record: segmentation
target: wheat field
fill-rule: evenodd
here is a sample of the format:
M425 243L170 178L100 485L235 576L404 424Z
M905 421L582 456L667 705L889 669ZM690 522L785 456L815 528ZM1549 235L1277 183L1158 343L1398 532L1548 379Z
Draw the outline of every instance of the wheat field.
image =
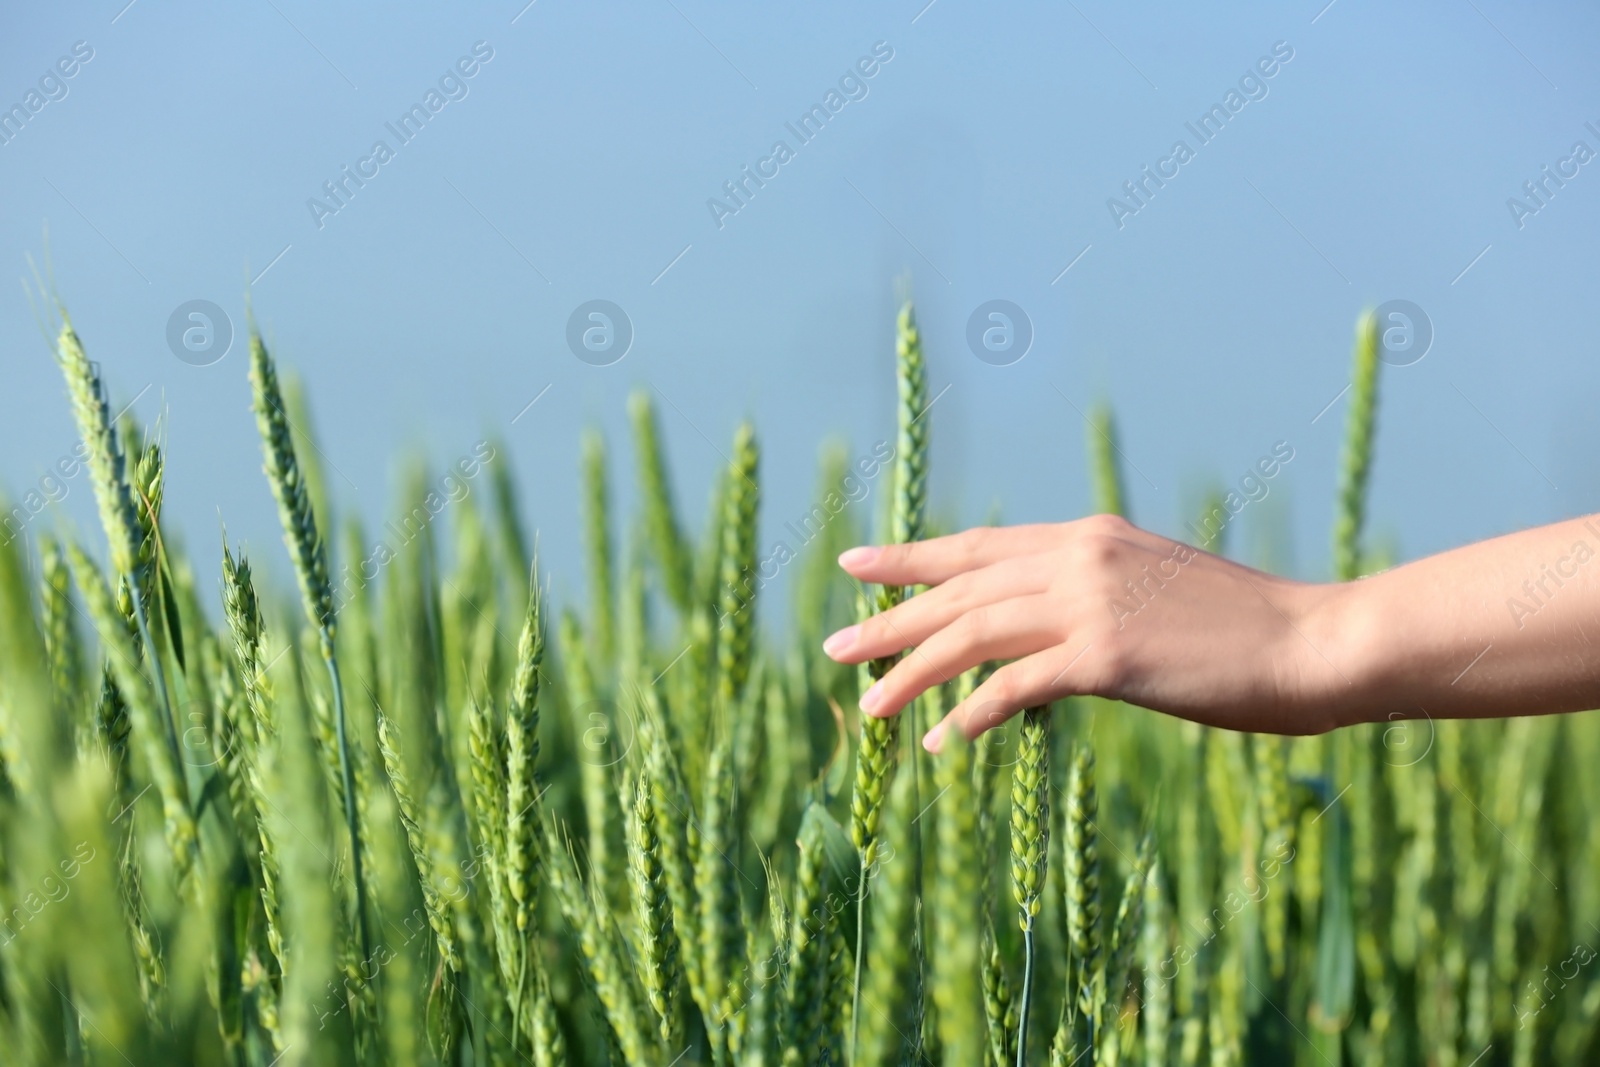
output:
M640 515L612 515L608 443L590 435L581 449L586 605L550 604L507 457L485 465L493 492L468 496L369 569L368 532L329 501L299 394L253 333L249 369L266 479L286 533L267 570L293 569L294 587L266 588L236 544L212 561L189 558L163 534L163 449L134 413L113 421L109 383L62 311L56 349L103 529L7 539L0 570L0 1061L22 1065L922 1065L1514 1065L1599 1063L1600 968L1591 967L1600 933L1600 722L1594 714L1504 721L1396 723L1293 739L1214 731L1097 699L1064 700L932 758L915 739L980 680L982 668L927 693L899 719L861 719L855 697L893 661L843 668L820 653L825 633L917 591L854 587L833 562L852 543L928 537L928 393L921 339L909 304L897 320L895 446L880 475L889 505L876 529L835 508L791 568L793 616L780 645L760 626L760 447L753 426L738 427L697 535L674 495L656 413L643 393L630 403ZM1358 324L1332 559L1341 580L1384 567L1361 540L1380 386L1372 318ZM1099 511L1120 511L1123 497L1109 409L1086 432ZM823 454L816 499L823 506L854 462L838 447ZM400 488L400 525L433 484L420 468Z

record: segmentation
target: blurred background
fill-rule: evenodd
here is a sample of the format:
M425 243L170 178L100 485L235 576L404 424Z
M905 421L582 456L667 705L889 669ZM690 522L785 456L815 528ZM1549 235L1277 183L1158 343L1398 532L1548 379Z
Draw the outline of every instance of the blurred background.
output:
M611 440L618 508L633 496L625 398L648 389L659 409L682 511L695 525L738 420L752 416L764 441L764 550L817 502L817 449L831 435L862 457L893 432L892 316L902 294L914 294L931 370L934 514L943 525L1068 519L1089 509L1084 417L1099 400L1116 409L1134 520L1181 538L1207 485L1230 486L1282 442L1294 455L1230 529L1230 554L1310 578L1327 577L1335 473L1355 322L1364 308L1384 308L1386 338L1370 528L1403 559L1597 507L1594 241L1600 210L1600 74L1589 55L1600 13L1570 2L1529 10L1496 0L1384 5L1362 0L1229 4L1227 12L1094 0L997 8L958 0L743 8L686 0L581 5L548 0L450 5L449 13L262 0L233 5L116 0L13 8L0 49L0 259L18 283L0 287L0 484L13 505L31 491L59 500L20 524L28 537L67 520L98 537L86 477L42 482L77 442L27 264L33 257L122 402L167 436L169 521L202 560L219 555L219 516L281 580L288 576L248 401L246 301L280 360L306 380L331 493L374 525L421 502L393 499L400 459L421 452L440 470L503 437L558 597L581 594L578 434L592 424Z

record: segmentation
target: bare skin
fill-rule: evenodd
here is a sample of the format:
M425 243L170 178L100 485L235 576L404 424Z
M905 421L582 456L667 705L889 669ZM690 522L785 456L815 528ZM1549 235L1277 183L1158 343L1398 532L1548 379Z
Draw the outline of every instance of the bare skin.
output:
M931 587L893 609L829 636L823 648L836 661L851 663L912 650L861 699L864 713L892 716L923 691L985 661L1009 661L922 739L933 752L951 727L970 739L1027 708L1065 696L1095 694L1227 729L1307 735L1357 723L1416 718L1470 718L1566 712L1600 707L1600 516L1574 519L1461 547L1347 584L1306 583L1272 576L1103 515L1060 524L980 528L916 544L853 548L840 556L840 566L861 582Z

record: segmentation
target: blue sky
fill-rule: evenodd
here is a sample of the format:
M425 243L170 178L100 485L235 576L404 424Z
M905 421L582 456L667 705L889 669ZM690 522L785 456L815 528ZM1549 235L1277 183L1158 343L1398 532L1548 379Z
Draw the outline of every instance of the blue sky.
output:
M442 469L491 432L505 435L559 592L578 593L578 432L594 424L612 439L620 507L629 501L625 399L638 386L656 394L684 513L697 525L710 478L740 418L754 417L763 438L767 534L811 506L818 444L836 434L861 455L893 430L892 325L897 290L914 289L933 378L934 509L952 523L978 523L996 501L1010 522L1073 518L1088 507L1082 411L1105 398L1119 414L1134 518L1180 537L1199 485L1236 479L1281 440L1294 448L1266 503L1239 519L1245 535L1275 513L1289 524L1285 567L1324 577L1353 326L1361 309L1403 299L1424 310L1434 338L1424 359L1383 370L1372 529L1409 557L1596 507L1600 368L1592 357L1600 164L1572 161L1575 141L1600 152L1600 75L1586 51L1600 16L1571 3L1524 10L1498 0L1387 5L1351 0L1176 11L1162 4L821 4L743 9L691 0L579 5L546 0L384 11L277 0L230 5L114 0L13 13L0 44L0 106L40 104L0 142L0 255L20 281L48 242L56 288L119 398L169 422L168 517L203 559L216 558L218 515L283 572L248 401L243 336L246 291L280 358L307 379L334 492L375 524L391 511L398 458L420 448ZM21 284L0 288L0 485L17 498L76 443L61 384ZM196 367L169 349L168 318L191 300L211 300L231 318L236 341L221 361ZM1034 337L1024 359L997 367L968 348L968 318L991 299L1022 308ZM621 307L634 335L625 358L597 367L568 348L568 318L592 299ZM707 206L747 166L773 175L732 215ZM1519 219L1507 204L1547 167L1577 171ZM82 478L30 530L93 519ZM404 144L390 128L432 89L439 106ZM334 213L322 187L347 167L370 175ZM837 89L824 129L803 143L788 130ZM1148 167L1173 175L1138 205L1123 192ZM1188 126L1220 103L1228 121L1203 145ZM1164 164L1182 139L1193 158ZM764 163L783 139L793 158Z

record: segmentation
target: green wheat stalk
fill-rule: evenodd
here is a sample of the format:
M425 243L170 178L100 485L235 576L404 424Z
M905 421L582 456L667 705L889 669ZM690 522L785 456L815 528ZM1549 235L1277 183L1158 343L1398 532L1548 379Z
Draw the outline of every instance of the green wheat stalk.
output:
M909 543L921 539L925 521L927 490L929 424L921 418L928 408L926 367L912 302L907 299L899 312L896 331L897 441L891 536L895 543ZM854 786L851 801L851 838L859 853L855 962L852 993L850 1049L852 1060L857 1053L861 1002L862 975L866 965L866 905L869 877L877 855L878 822L895 768L899 744L900 716L885 718L862 716ZM899 586L879 589L876 608L881 614L903 601L905 590ZM880 681L898 661L899 655L872 660L867 669L872 682Z
M251 821L240 830L255 834L253 843L258 859L265 942L281 977L288 965L278 895L282 866L267 817L273 803L263 776L263 751L277 741L269 694L261 660L264 630L250 565L242 551L236 558L225 543L223 550L223 610L232 638L246 713L239 721L240 772L249 792ZM276 1024L267 1025L277 1048L283 1048ZM276 1001L269 1005L269 1018L276 1019ZM269 994L277 991L269 985Z
M537 896L535 871L539 863L537 764L539 755L540 691L541 669L544 656L544 626L535 559L527 612L517 646L516 669L510 692L506 731L507 775L505 821L506 878L515 910L515 938L521 949L517 962L518 1016L528 1012L530 965L528 946L534 931Z
M1096 513L1126 516L1125 483L1122 472L1118 433L1113 412L1108 404L1098 403L1089 412L1087 440L1090 457L1094 498L1094 509Z
M593 880L586 890L569 843L562 836L551 815L544 818L545 854L548 858L547 878L564 918L575 933L586 970L609 1027L629 1064L645 1062L655 1045L652 1033L658 1026L647 1003L630 966L624 964L625 945L613 922L608 922L613 912Z
M752 425L743 422L736 432L727 478L727 487L721 531L719 620L716 647L719 709L723 715L731 715L750 675L755 618L755 599L757 578L757 534L759 449Z
M721 1045L718 1056L730 1056L738 1040L732 1031L737 1026L743 1003L743 987L735 968L744 956L745 942L737 874L732 856L737 847L732 731L725 731L712 748L706 771L701 818L700 846L695 873L699 907L699 945L703 991L710 1010L707 1021L712 1041Z
M1366 499L1374 447L1380 346L1378 321L1369 311L1358 321L1349 404L1340 470L1334 537L1334 563L1336 580L1347 581L1358 577L1361 570L1361 536L1366 514Z
M1017 1036L1017 1067L1026 1067L1028 1032L1035 980L1035 921L1040 911L1047 866L1049 834L1049 708L1033 707L1024 712L1011 788L1011 857L1010 868L1013 897L1019 909L1019 923L1024 935L1024 977L1020 994Z
M669 1051L683 1047L685 1033L680 993L681 980L679 938L674 923L673 906L668 887L655 793L648 775L640 775L635 783L631 811L631 851L636 919L641 937L643 978L648 1001L658 1020L660 1039Z
M640 390L629 397L628 408L634 430L639 481L651 542L655 549L665 592L680 612L688 612L694 603L690 554L676 515L654 407L647 392Z
M377 721L377 744L386 775L396 800L400 819L417 872L426 915L433 933L442 964L453 976L463 970L463 962L455 922L445 900L439 877L435 870L424 826L425 815L411 789L401 750L398 729L387 715L380 712Z
M117 682L118 691L127 702L134 737L139 740L147 766L162 802L167 835L174 862L181 871L187 871L199 845L183 770L175 747L164 744L164 732L158 722L161 716L151 690L155 683L141 671L139 652L100 572L81 549L73 545L67 547L68 563L84 600L84 607L102 641Z
M612 764L618 757L612 735L616 728L613 704L601 704L598 700L587 646L577 615L568 610L563 616L558 637L566 687L566 704L573 715L570 728L574 733L586 832L587 860L593 879L606 899L620 902L624 880L615 857L622 840L616 831L622 817L613 792Z
M916 972L912 947L920 903L917 882L917 866L911 841L920 808L914 780L910 775L896 775L891 784L882 846L866 876L873 881L873 907L866 913L872 950L871 965L861 977L859 1043L856 1064L885 1064L897 1061L896 1051L906 1043L903 1034L909 1001L906 976Z
M1108 1026L1114 1028L1141 932L1147 879L1154 859L1154 839L1147 833L1142 840L1126 878L1117 913L1112 925L1112 935L1103 978L1099 982L1096 995L1095 1011L1092 1017L1097 1032L1105 1032ZM1096 1054L1109 1056L1111 1046L1117 1042L1118 1036L1113 1032L1109 1038L1097 1045Z
M973 746L958 735L946 741L935 764L934 784L938 791L932 808L937 846L931 906L935 941L941 948L932 958L931 988L940 1043L945 1062L981 1064L988 1036L982 985L983 969L978 932L971 918L983 905L976 814L971 775Z
M82 706L83 652L73 613L77 609L72 597L71 578L64 551L57 540L50 538L43 541L40 555L41 569L41 603L42 626L52 684L63 713L74 716ZM79 724L86 733L91 724L85 721Z
M894 543L908 543L922 539L926 513L929 425L923 418L928 406L927 372L912 304L908 300L901 308L897 322L896 356L897 376L897 445L895 459L895 499L891 535Z
M164 735L174 761L180 760L177 735L161 657L155 643L149 619L149 605L144 592L149 580L145 558L141 552L140 516L128 479L127 460L110 412L109 399L97 365L91 363L64 309L56 354L67 383L74 419L87 450L86 465L97 507L108 542L113 574L129 583L133 615L149 661L152 680L161 708Z
M782 1036L782 1062L785 1067L795 1067L816 1061L809 1053L816 1048L825 1021L823 1015L827 989L830 932L837 922L833 909L827 903L824 882L825 853L824 824L819 818L802 818L789 944Z
M1094 1048L1096 1039L1093 1014L1096 979L1102 964L1102 945L1100 931L1100 867L1098 851L1098 816L1094 750L1086 742L1076 747L1068 773L1062 846L1068 940L1073 964L1067 998L1088 1023L1090 1049Z
M604 441L596 432L584 433L581 448L581 466L586 560L588 573L591 625L594 635L596 663L611 663L616 650L615 587L606 449Z
M986 915L983 939L983 957L982 976L985 1019L990 1060L995 1067L1004 1067L1015 1062L1016 1057L1017 1009L991 918Z
M349 744L345 702L334 645L335 613L324 542L320 539L306 480L298 461L274 361L257 331L252 330L250 373L254 410L263 445L266 474L275 498L308 619L317 632L333 695L336 736L345 820L349 838L355 894L355 918L363 959L371 959L372 951L366 916L366 893L355 781Z
M480 844L489 898L489 919L501 981L508 991L520 989L518 962L521 941L517 934L507 868L511 860L507 845L506 807L507 753L506 731L491 704L473 699L467 713L471 805L470 814ZM521 1021L513 1010L514 1026Z
M674 915L683 917L685 922L699 913L695 880L695 860L700 852L701 827L695 816L688 784L679 761L671 721L665 716L653 688L634 693L638 706L637 736L644 753L642 777L650 782L655 811L666 817L666 825L657 827L665 881ZM702 955L692 952L677 956L693 1002L706 1015L711 1014L701 968Z

